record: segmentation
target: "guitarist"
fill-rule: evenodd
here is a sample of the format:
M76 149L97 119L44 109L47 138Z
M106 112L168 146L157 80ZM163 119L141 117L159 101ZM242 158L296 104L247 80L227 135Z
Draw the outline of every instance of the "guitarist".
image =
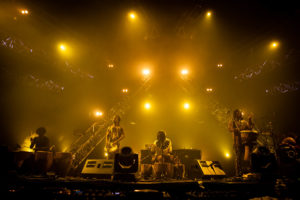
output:
M105 152L108 154L107 159L114 159L115 154L120 152L120 141L124 139L125 135L122 127L120 127L120 123L121 119L119 115L115 115L113 119L113 125L109 126L106 133Z
M244 130L249 130L253 129L254 125L252 119L252 117L249 117L248 121L244 120L242 114L242 113L239 109L235 109L233 113L233 117L231 121L229 122L228 127L229 131L232 132L233 138L235 158L235 171L236 176L240 176L242 175L244 171L249 170L250 164L248 159L246 158L250 157L244 153L248 153L249 155L249 151L245 151L249 146L245 140L245 139L241 137L241 132L246 131ZM245 165L244 167L242 166Z

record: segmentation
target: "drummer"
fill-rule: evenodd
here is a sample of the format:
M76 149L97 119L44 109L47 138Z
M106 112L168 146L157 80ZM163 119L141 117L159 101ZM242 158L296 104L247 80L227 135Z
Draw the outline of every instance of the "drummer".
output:
M30 148L35 150L36 151L49 151L50 147L50 143L48 138L49 137L45 136L46 130L44 127L41 127L37 129L36 132L38 135L37 137L31 138L31 143Z
M236 109L233 113L233 118L229 121L228 128L231 133L232 131L234 147L235 159L235 171L236 176L240 176L244 173L249 172L250 168L250 154L252 146L251 142L251 138L254 138L249 134L255 134L254 128L254 124L252 119L252 115L253 114L249 115L248 120L244 120L242 112L238 109Z
M157 139L154 143L150 151L154 153L154 155L152 158L152 162L156 163L157 162L159 163L170 162L168 163L172 162L173 158L172 153L172 144L170 139L166 137L166 132L162 130L157 133Z

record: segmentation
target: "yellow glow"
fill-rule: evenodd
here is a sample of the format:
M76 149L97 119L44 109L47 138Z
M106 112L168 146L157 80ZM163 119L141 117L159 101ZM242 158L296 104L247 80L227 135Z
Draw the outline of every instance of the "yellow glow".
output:
M104 154L105 157L108 157L108 153L106 151Z
M144 108L147 110L150 110L151 108L151 104L147 102L147 103L144 104Z
M227 152L226 151L225 156L226 158L230 158L232 156Z
M188 103L184 103L183 107L185 107L183 108L187 110L190 109L190 104Z
M96 111L95 114L96 118L97 117L103 116L103 113L100 111Z
M142 70L143 75L147 76L150 75L150 69L146 69L148 68Z
M214 90L211 88L206 88L207 93L208 92L212 92Z
M182 69L181 72L182 75L186 75L190 72L186 69Z
M132 20L136 19L136 13L134 12L130 12L128 15L128 17Z
M128 93L128 89L124 88L126 89L122 89L123 94L124 93Z
M223 66L223 64L218 64L218 66L217 64L218 68L222 68Z
M211 17L212 13L211 11L208 11L206 14L207 17Z
M20 13L23 15L28 15L29 13L30 12L26 9L22 9L21 11L20 9Z
M66 46L64 44L60 44L59 47L61 51L66 51Z
M279 43L275 41L271 43L270 47L274 49L278 47L279 45Z
M112 64L108 64L109 69L110 68L113 68L115 66Z

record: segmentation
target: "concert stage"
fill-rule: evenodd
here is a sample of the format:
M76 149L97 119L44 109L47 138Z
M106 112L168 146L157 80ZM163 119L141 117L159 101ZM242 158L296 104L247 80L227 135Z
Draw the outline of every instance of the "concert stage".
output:
M135 182L124 182L99 179L90 179L79 177L67 177L61 178L53 176L15 176L9 178L7 191L5 192L9 199L31 198L32 199L204 199L247 199L271 197L275 199L299 199L299 192L296 191L300 188L299 180L275 179L267 181L247 180L235 180L232 178L226 178L218 180L156 180L147 180L139 179Z

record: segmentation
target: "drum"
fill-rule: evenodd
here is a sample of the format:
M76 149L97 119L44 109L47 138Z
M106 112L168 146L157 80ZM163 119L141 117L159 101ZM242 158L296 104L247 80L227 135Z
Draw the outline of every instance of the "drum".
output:
M52 152L44 151L39 151L35 152L35 164L36 172L41 174L44 173L48 172L51 168L53 163L53 154Z
M183 179L185 175L185 165L183 164L174 164L174 173L173 178L178 179Z
M254 130L242 130L241 132L240 130L241 136L242 145L248 145L248 146L252 144L256 139L257 138L257 134L258 132Z
M33 157L34 153L35 152L20 151L18 152L14 152L14 161L17 167L17 168L21 168L24 162L25 162L31 158Z
M141 164L141 175L143 178L147 178L151 177L152 173L152 164Z
M153 164L153 174L155 178L173 178L174 174L174 165L171 163L157 163Z

